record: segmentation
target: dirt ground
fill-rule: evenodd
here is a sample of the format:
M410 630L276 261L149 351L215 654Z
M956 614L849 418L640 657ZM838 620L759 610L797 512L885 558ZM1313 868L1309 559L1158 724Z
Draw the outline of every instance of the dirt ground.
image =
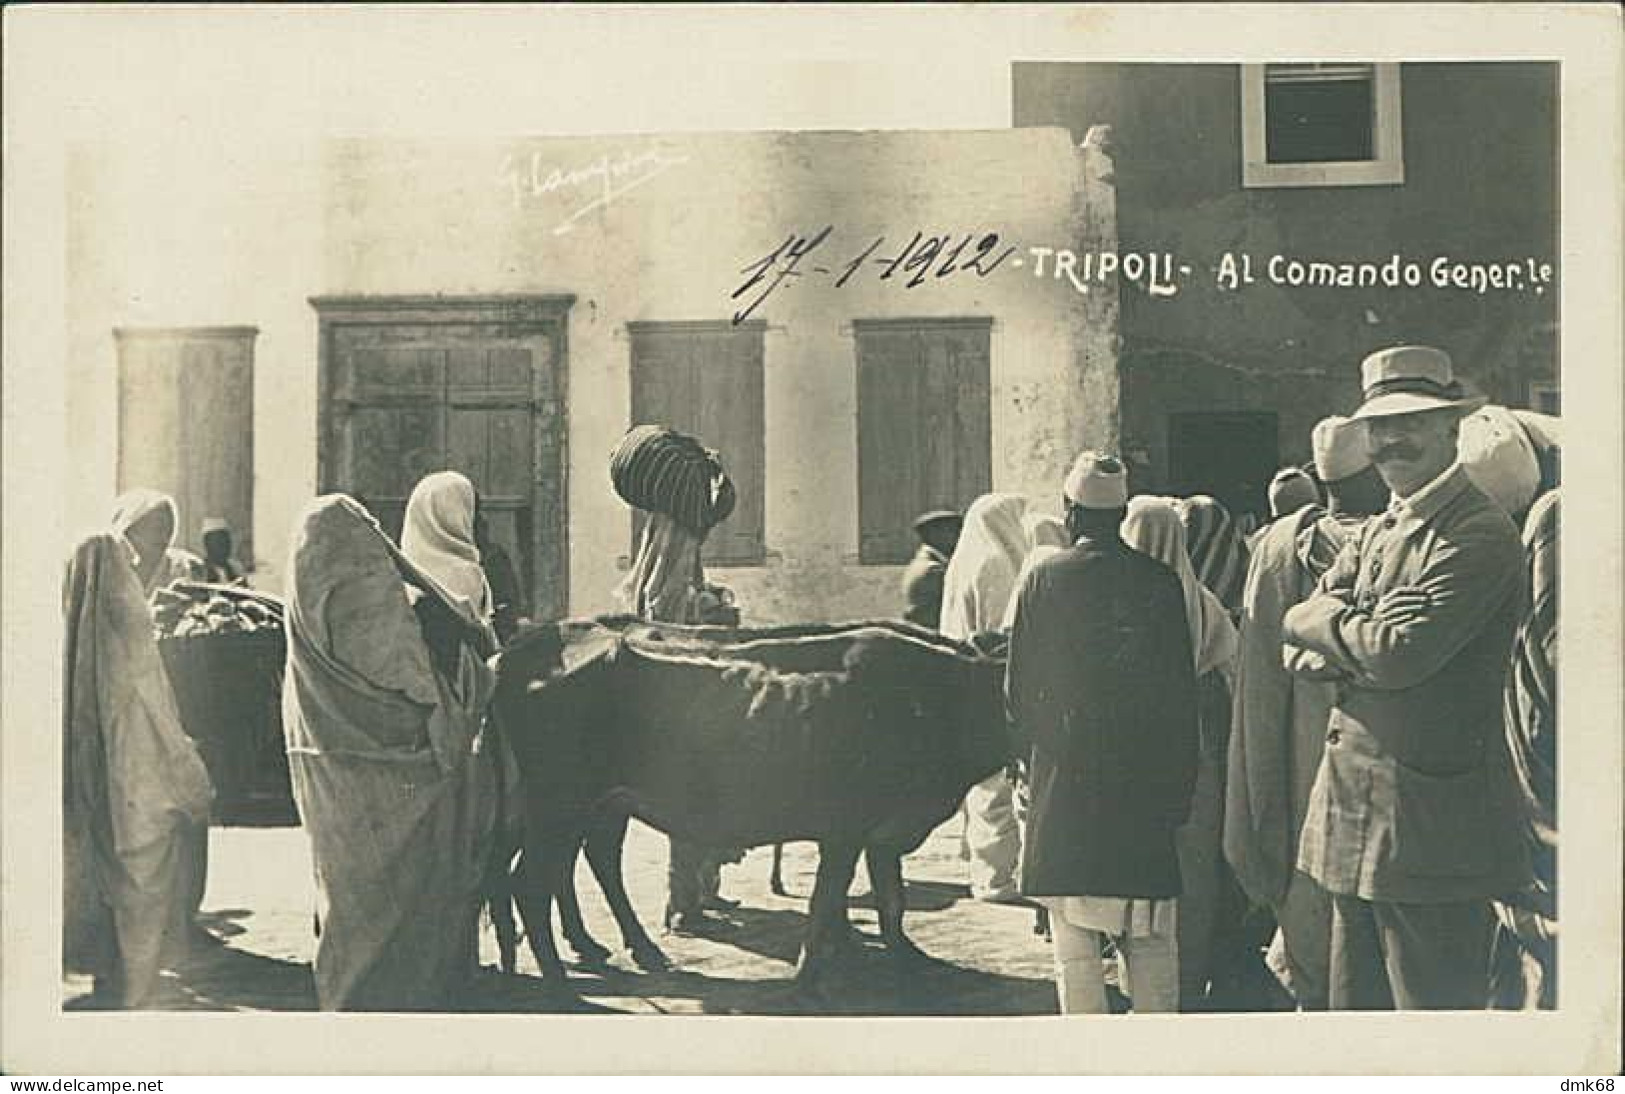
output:
M665 896L666 839L634 822L627 842L625 864L628 888L641 919L674 962L671 972L644 974L619 952L605 969L572 968L572 982L584 1002L572 1006L544 985L529 949L522 948L518 976L500 974L495 936L487 924L482 939L483 974L469 1009L496 1012L602 1011L606 1013L992 1015L1048 1014L1056 1011L1049 943L1034 934L1034 912L1030 908L987 904L969 898L960 851L960 820L948 821L903 863L908 891L907 930L932 961L902 967L880 948L876 918L860 863L851 916L863 943L845 958L829 990L817 1001L793 994L789 982L803 933L816 862L813 844L786 845L784 875L790 898L769 893L771 848L755 848L741 863L723 868L723 895L743 902L715 938L674 937L657 933ZM312 876L304 834L296 828L221 827L212 831L204 923L215 944L200 947L185 968L165 975L162 1009L249 1011L312 1010L316 1005L309 964L314 950ZM608 910L583 862L578 885L583 912L597 940L616 951L621 943ZM87 978L70 977L64 985L65 1006L76 1009L90 989Z

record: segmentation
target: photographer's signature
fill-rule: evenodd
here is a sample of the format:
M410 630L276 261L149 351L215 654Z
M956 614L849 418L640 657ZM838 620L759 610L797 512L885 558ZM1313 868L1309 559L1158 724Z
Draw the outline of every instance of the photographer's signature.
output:
M578 206L552 228L554 235L563 235L573 231L578 221L593 210L607 207L616 199L660 176L673 167L690 162L687 155L671 155L658 148L649 148L637 153L605 154L592 162L566 167L548 164L539 150L526 157L507 156L503 159L501 174L504 185L510 189L515 206L522 205L527 198L538 198L561 193L574 193L592 186L596 191L591 199Z

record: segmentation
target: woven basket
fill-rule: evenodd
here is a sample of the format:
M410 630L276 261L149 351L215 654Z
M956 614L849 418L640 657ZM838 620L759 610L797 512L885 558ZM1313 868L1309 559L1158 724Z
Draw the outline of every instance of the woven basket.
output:
M158 644L176 698L183 727L197 744L216 791L214 819L226 824L297 824L284 746L280 704L286 645L282 631L269 631L162 638Z
M697 534L704 534L731 514L737 501L735 489L716 452L706 449L697 439L664 426L640 424L629 431L611 452L610 473L615 492L630 505L651 512L663 513Z

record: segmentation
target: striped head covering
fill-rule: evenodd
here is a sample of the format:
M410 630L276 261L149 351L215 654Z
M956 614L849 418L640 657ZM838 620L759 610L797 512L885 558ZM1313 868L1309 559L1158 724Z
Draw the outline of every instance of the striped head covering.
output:
M1215 498L1205 495L1196 495L1179 501L1177 507L1181 522L1185 528L1187 545L1193 568L1198 578L1231 613L1239 612L1242 604L1242 594L1249 561L1249 552L1228 510Z
M1184 524L1175 499L1154 495L1139 495L1130 500L1122 527L1122 538L1127 545L1168 567L1180 580L1190 633L1196 673L1200 676L1229 664L1234 658L1237 648L1237 631L1217 597L1201 583L1193 568Z

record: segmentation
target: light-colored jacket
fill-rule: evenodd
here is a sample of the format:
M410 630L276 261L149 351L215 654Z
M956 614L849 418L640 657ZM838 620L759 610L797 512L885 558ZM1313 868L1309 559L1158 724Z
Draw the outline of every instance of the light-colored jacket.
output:
M1300 841L1298 866L1331 892L1380 901L1435 903L1485 898L1523 885L1530 876L1501 722L1500 703L1512 638L1526 588L1521 543L1509 518L1456 467L1442 483L1412 505L1369 520L1324 576L1315 594L1285 614L1285 654L1294 670L1337 680L1338 693Z

